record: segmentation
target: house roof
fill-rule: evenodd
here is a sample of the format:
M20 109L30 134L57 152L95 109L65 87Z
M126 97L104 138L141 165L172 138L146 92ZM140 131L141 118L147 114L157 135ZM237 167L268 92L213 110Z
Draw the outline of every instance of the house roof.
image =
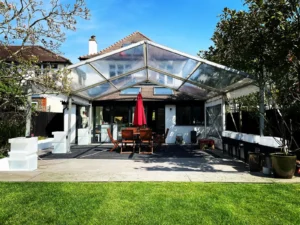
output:
M15 58L20 57L27 59L33 56L34 56L38 57L38 61L41 63L45 62L56 63L61 63L72 64L70 60L55 53L41 46L0 46L0 59L5 59L5 61L10 62L18 60ZM21 51L17 53L17 57L15 56L10 56L14 53L18 51Z
M79 60L84 60L100 55L122 48L124 44L128 44L135 43L145 40L151 41L151 39L150 39L141 33L137 31L125 37L117 42L106 48L96 53L82 56L79 57Z

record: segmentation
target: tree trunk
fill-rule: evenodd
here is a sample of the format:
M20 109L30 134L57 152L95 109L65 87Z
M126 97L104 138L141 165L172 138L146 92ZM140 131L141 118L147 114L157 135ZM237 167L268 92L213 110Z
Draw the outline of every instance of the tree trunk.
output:
M264 121L265 108L264 103L264 94L265 88L262 84L259 89L260 89L259 92L259 126L260 136L263 136L264 134L264 126L265 128Z

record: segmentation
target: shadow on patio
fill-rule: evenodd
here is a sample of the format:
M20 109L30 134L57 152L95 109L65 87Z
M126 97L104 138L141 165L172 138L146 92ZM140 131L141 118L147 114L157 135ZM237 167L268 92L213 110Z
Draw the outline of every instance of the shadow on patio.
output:
M119 154L119 152L108 152L112 147L108 145L82 146L75 146L71 147L71 153L63 154L55 154L49 153L39 157L44 160L59 159L70 159L74 158L81 159L106 159L129 160L133 160L138 163L143 163L142 166L137 166L135 169L150 171L172 171L217 172L224 172L228 173L245 172L249 171L248 165L241 161L233 159L221 153L223 152L219 150L200 150L198 145L163 145L156 149L152 155L140 155L136 153L126 154Z

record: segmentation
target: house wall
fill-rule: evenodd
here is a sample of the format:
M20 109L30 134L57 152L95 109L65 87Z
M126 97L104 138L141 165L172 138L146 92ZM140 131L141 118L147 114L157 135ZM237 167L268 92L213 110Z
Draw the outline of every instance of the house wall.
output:
M47 110L50 112L63 112L63 106L60 99L51 98L47 98Z
M34 94L32 101L34 102L38 102L38 111L51 112L57 112L62 113L63 111L63 106L61 102L65 100L66 99L58 95L50 94ZM66 64L58 64L58 69L61 69L67 66ZM43 98L46 100L43 103L37 100Z
M168 144L174 144L176 139L176 135L181 133L185 142L186 143L191 143L191 131L196 131L198 136L200 133L202 137L203 136L205 128L204 126L176 126L176 105L166 105L165 108L165 125L166 129L169 128L169 132L165 142Z

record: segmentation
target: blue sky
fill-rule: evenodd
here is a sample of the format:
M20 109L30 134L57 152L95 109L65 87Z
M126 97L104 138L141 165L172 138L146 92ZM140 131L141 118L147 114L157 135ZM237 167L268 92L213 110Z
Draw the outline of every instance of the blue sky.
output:
M78 57L88 53L88 40L91 35L95 35L98 43L98 51L107 47L126 36L136 31L143 33L153 41L157 43L195 56L199 50L206 50L212 43L211 38L220 15L224 7L240 10L245 8L242 0L146 0L86 0L87 6L91 11L91 16L90 20L78 20L77 32L67 32L67 38L61 48L61 52L74 63L78 62Z

